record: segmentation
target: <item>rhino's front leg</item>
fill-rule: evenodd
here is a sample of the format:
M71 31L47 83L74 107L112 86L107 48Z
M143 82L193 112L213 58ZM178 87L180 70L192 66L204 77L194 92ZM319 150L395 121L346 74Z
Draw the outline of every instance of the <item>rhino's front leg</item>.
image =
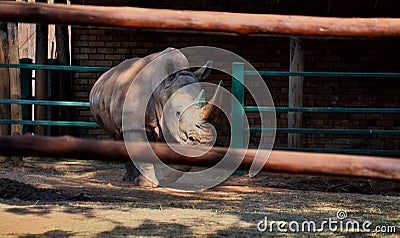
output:
M139 185L141 187L158 187L159 183L157 178L156 178L154 165L150 163L139 163L138 166L141 172L139 176L138 176L134 179L134 183L135 185Z
M124 176L123 177L123 181L133 181L135 185L137 185L141 187L157 187L159 184L157 179L155 175L155 170L153 164L149 163L141 163L137 166L140 166L140 170L134 166L133 162L132 164L126 164L126 172Z
M157 178L156 178L154 165L151 163L137 163L131 164L126 166L126 173L122 180L127 181L133 181L135 185L142 187L158 187L159 183ZM146 142L146 141L143 137L145 136L142 131L134 130L124 132L124 137L125 141ZM138 159L134 157L133 160Z

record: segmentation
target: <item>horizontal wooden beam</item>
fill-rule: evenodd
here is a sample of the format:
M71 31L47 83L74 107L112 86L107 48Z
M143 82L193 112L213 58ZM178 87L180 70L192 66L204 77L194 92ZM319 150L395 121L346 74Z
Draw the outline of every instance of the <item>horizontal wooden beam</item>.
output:
M231 13L225 12L197 11L181 10L151 9L131 7L113 7L35 3L0 1L0 21L80 25L95 25L119 27L151 28L166 29L184 29L226 32L245 34L276 34L310 36L358 37L387 37L400 35L400 18L348 18L318 17L287 15Z
M400 180L400 159L366 156L360 156L340 154L317 153L301 152L277 151L272 151L270 157L262 170L292 173L320 174L352 176L387 179ZM75 138L70 136L56 137L32 136L0 136L0 155L9 156L36 156L60 158L68 158L98 160L120 162L129 162L130 158L124 143L115 141L86 139ZM167 144L159 143L153 143L151 146L160 159L166 163L175 164L184 164L196 166L205 166L209 167L219 162L221 158L225 155L227 148L215 147L204 155L194 158L189 158L178 154L171 150ZM247 149L241 167L243 169L249 169L258 150L252 149ZM145 149L147 145L143 143L134 143L135 153L142 162L146 162L146 157Z

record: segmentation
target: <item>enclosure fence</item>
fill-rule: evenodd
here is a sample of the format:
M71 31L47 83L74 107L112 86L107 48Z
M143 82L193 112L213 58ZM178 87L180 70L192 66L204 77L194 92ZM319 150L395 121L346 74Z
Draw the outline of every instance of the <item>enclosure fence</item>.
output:
M400 73L372 72L295 72L273 71L249 71L245 70L244 63L237 62L232 64L232 93L239 102L240 106L236 106L232 105L232 128L235 128L235 136L232 141L233 146L239 148L244 146L244 130L248 129L251 133L264 131L268 132L285 133L318 134L357 135L400 135L400 130L390 129L334 129L312 128L244 128L244 114L247 112L280 112L287 113L291 112L314 113L361 113L370 114L374 113L391 114L400 114L400 108L366 108L322 107L281 107L245 106L245 76L258 75L269 77L274 76L293 76L316 77L369 77L400 78ZM97 123L87 121L35 120L24 118L20 120L0 119L0 124L41 125L48 126L98 127ZM357 154L400 156L400 151L396 150L347 149L325 148L302 148L274 147L274 149L278 149L315 152L327 152ZM86 71L102 72L107 71L110 67L74 66L51 65L29 64L0 64L0 68L40 69L51 70ZM49 106L76 107L90 107L89 102L66 101L39 100L21 99L16 100L12 99L0 99L0 104L40 105Z
M375 113L390 114L396 114L400 113L400 108L378 108L324 107L280 107L248 106L245 105L245 76L257 75L270 77L273 76L293 76L316 77L350 77L348 78L363 77L400 78L400 73L372 72L293 72L271 71L249 71L245 70L244 63L237 62L232 64L232 94L236 97L239 102L240 106L235 107L232 102L232 115L236 115L232 119L232 128L243 128L243 130L238 131L233 138L233 146L240 148L245 145L244 136L244 130L247 129L251 132L262 132L290 133L311 134L317 134L356 135L400 135L400 130L378 129L336 129L308 128L258 128L252 127L248 128L244 128L244 114L247 112L286 112L319 113L323 112L328 113L360 113L371 114ZM324 152L373 155L381 155L400 156L400 151L396 150L349 149L329 148L286 148L273 147L276 149L315 152Z
M24 118L22 120L18 120L0 119L0 124L9 124L32 125L55 126L66 126L89 127L98 127L97 123L93 122L83 121L67 121L45 120L35 120ZM55 65L33 64L0 64L0 67L7 68L33 69L54 70L82 71L87 71L102 72L107 71L109 67L80 66L69 66ZM21 99L17 100L11 99L0 99L0 104L8 104L33 105L55 106L76 107L85 107L89 108L90 106L89 102L65 101L41 100L35 100ZM26 80L22 80L21 87L27 86L23 84L32 83L25 79ZM23 97L28 97L27 93L22 93ZM32 80L32 76L30 76L30 80Z

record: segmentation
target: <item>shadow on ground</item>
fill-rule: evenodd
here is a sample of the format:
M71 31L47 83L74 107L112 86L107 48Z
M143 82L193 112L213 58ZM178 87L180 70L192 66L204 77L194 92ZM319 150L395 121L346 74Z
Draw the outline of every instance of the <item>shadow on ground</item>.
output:
M3 234L19 235L23 237L67 237L71 236L116 237L132 235L137 236L185 236L250 237L283 235L278 232L268 233L258 231L255 225L267 215L270 220L293 221L315 220L317 223L330 218L335 219L337 210L347 211L348 219L359 221L370 221L375 225L390 225L400 227L400 213L398 209L400 187L398 182L392 182L354 178L267 173L262 173L252 179L247 176L234 176L219 186L203 192L189 193L176 192L161 188L151 189L138 188L121 181L124 166L117 164L88 164L76 166L71 171L65 170L68 166L62 164L63 173L47 173L58 169L59 164L53 162L49 163L38 161L30 164L29 168L20 167L14 168L0 166L0 201L1 211L5 217L19 217L14 221L25 222L29 219L44 223L43 228L35 230L35 235L26 235L30 231L23 229L13 233L13 225L18 229L18 224L10 223L7 229L11 232ZM331 235L354 236L353 232L335 233L327 231L321 235ZM39 167L47 167L40 171ZM58 228L54 229L54 221Z

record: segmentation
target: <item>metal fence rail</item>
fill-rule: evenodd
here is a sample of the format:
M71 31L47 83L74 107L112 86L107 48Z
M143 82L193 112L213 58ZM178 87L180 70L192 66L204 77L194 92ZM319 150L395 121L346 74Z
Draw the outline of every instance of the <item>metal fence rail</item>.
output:
M97 123L93 122L77 121L62 121L40 120L12 120L0 119L0 124L6 124L33 125L56 126L67 126L90 127L98 127ZM0 99L0 104L11 104L30 105L34 105L57 106L80 107L90 107L90 103L88 102L61 101L37 100L26 100Z
M354 135L358 134L359 135L363 134L376 135L400 135L400 130L391 130L369 129L329 129L309 128L244 128L250 130L250 132L259 132L263 131L268 132L273 132L275 131L279 133L291 133L314 134L332 134L349 135L353 134Z
M69 126L88 127L98 127L97 123L93 122L75 121L59 121L39 120L33 120L35 121L29 120L0 120L0 124L11 124L30 125L34 125L53 126Z
M0 99L0 104L12 104L31 105L37 105L56 106L65 106L84 107L90 107L90 103L89 102L85 102L65 101L60 101L40 100L33 100L15 99Z
M253 106L244 106L244 110L247 112L274 112L272 111L279 112L300 112L317 113L321 112L334 113L366 113L370 114L383 113L400 113L400 108L354 108L332 107L267 107L259 106L261 107Z
M9 68L32 69L57 70L82 71L89 71L102 72L106 71L111 68L109 67L78 66L54 65L32 64L0 64L0 68ZM16 120L0 119L0 124L6 124L35 125L52 126L93 127L98 127L97 123L93 122L81 121L64 121L42 120ZM0 99L0 104L9 104L32 105L56 106L79 107L90 107L89 102L63 101L39 100L15 99Z
M399 157L400 153L396 150L382 150L356 149L350 149L330 148L298 148L278 147L274 147L274 150L276 150L296 151L303 152L314 152L335 153L349 154L362 155L373 155L384 156Z
M237 147L243 147L244 143L243 131L248 130L251 132L265 132L288 133L315 134L355 135L400 135L400 130L363 129L347 129L343 128L339 129L313 128L245 128L243 119L246 112L252 113L271 112L292 112L315 113L351 113L374 114L400 114L400 108L354 108L332 107L280 107L248 106L245 105L245 76L253 76L257 75L264 76L280 76L284 77L291 76L320 77L359 77L371 78L375 77L390 78L400 78L400 73L376 72L291 72L269 71L250 71L244 70L244 64L240 62L232 63L232 93L240 103L240 106L232 104L232 133L236 133L231 142ZM326 152L373 155L381 155L400 156L400 151L396 150L381 150L359 149L316 148L291 148L273 147L276 149L281 149L298 151L319 152Z
M106 71L111 68L110 67L106 67L86 66L78 66L58 65L54 65L34 64L8 64L0 63L0 68L10 68L31 69L35 69L54 70L58 70L79 71L93 71L102 72Z
M382 72L294 72L272 71L244 71L244 75L252 76L256 75L267 76L294 76L315 77L376 77L395 78L400 77L400 73Z
M329 134L336 134L349 135L353 134L360 135L400 135L400 130L357 129L331 129L309 128L244 128L244 124L243 117L246 112L282 112L327 113L388 113L393 114L400 113L400 108L350 108L328 107L279 107L245 106L244 84L245 76L259 75L264 76L280 76L284 77L289 76L326 77L371 77L400 78L400 73L374 72L292 72L270 71L245 71L243 63L232 63L232 94L235 95L241 106L232 108L232 128L242 128L244 129L235 131L235 136L232 141L232 147L243 147L244 130L247 129L251 132L270 131L275 131L279 133ZM78 71L85 71L104 72L111 67L74 66L52 65L28 64L0 64L0 67L28 69L63 70ZM66 126L95 127L99 126L95 122L75 121L24 120L7 120L1 119L0 124L44 125L49 126ZM282 149L300 151L335 152L337 153L393 155L400 156L400 151L386 150L371 150L320 148L278 148L276 149ZM24 100L0 99L0 104L42 105L49 106L88 107L90 106L88 102L54 101L46 100Z

